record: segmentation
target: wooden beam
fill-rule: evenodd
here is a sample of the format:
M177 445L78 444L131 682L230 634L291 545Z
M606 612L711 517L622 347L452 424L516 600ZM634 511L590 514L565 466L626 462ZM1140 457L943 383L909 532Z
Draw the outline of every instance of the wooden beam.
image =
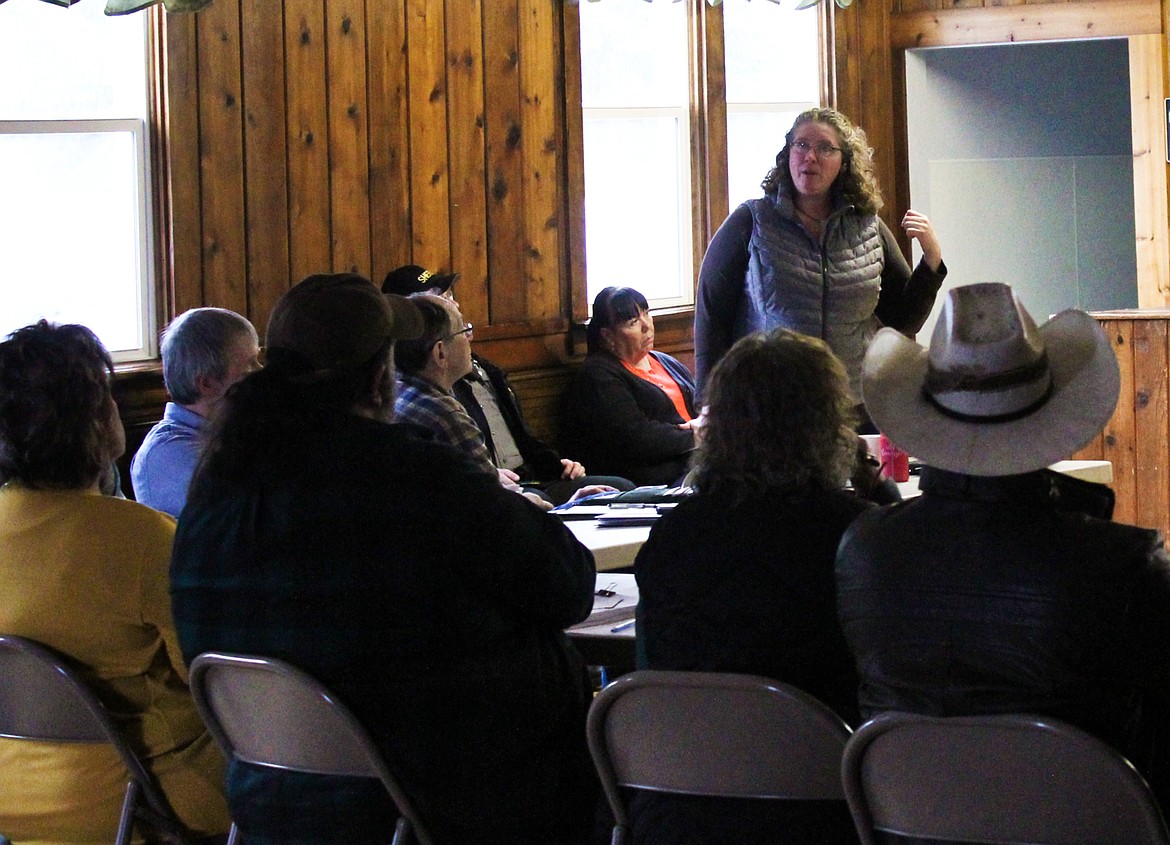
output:
M206 304L203 288L203 219L201 211L200 118L200 77L198 71L198 36L195 15L168 15L165 19L165 115L166 169L161 188L166 190L169 217L165 221L168 240L160 241L159 251L168 253L170 291L168 308L162 312L160 327L180 312Z
M431 0L407 0L406 5L408 98L410 141L410 189L412 244L412 262L432 270L451 269L451 253L449 173L449 142L445 5ZM455 141L463 142L461 134Z
M1165 101L1166 92L1163 86L1163 38L1155 35L1130 37L1129 41L1134 197L1134 217L1136 240L1138 303L1141 308L1164 307L1170 303L1170 218L1167 194L1167 161Z
M332 267L334 271L359 273L368 277L371 273L368 131L368 102L365 4L359 0L332 0L326 4L326 70L329 124L329 178L332 212Z
M285 19L285 62L286 132L287 146L285 151L273 151L274 155L284 155L287 159L289 210L289 266L290 284L312 274L332 268L331 249L332 207L330 191L328 91L326 80L326 35L325 10L320 0L287 0L283 4Z
M450 270L461 274L455 291L463 317L479 327L489 323L485 148L484 37L481 0L461 0L459 13L445 15L447 64L448 195L449 201Z
M581 62L580 57L580 21L578 8L574 5L565 5L562 11L564 87L564 179L565 229L569 293L568 299L570 315L574 322L585 321L589 312L585 264L584 159Z
M961 8L896 14L891 17L890 28L891 46L896 49L1088 38L1160 34L1162 25L1160 0L1099 0L1092 2L1074 2Z
M248 44L248 49L241 48L244 99L245 235L245 255L247 263L248 313L266 318L290 281L288 208L287 131L286 98L271 93L286 91L283 14L250 2L241 6L241 45Z
M197 62L199 85L200 177L203 248L203 305L223 307L248 315L244 187L245 189L242 100L243 96L240 15L240 5L238 1L217 3L200 14L197 24Z

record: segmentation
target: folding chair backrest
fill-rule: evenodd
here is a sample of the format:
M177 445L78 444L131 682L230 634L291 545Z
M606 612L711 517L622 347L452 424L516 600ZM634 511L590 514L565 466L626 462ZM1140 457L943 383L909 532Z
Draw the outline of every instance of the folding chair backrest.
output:
M600 692L590 708L587 729L590 751L619 827L629 824L619 786L693 795L766 799L841 800L840 761L850 730L832 710L805 692L769 679L750 675L649 670L626 674Z
M841 769L847 799L863 844L874 843L874 830L934 840L1014 845L1168 845L1170 838L1156 803L1142 777L1121 755L1095 737L1054 719L1022 715L941 718L891 712L865 724L851 737Z
M39 642L18 636L0 635L0 736L21 740L105 744L113 746L130 775L116 842L128 842L135 815L177 837L183 829L154 779L131 748L100 702L82 679L77 676L64 657ZM141 805L139 795L146 803Z
M365 729L329 690L303 671L283 661L250 655L206 653L193 660L190 671L191 690L197 707L215 740L227 755L251 764L323 775L367 777L381 780L404 820L394 841L399 842L407 828L422 844L429 845L431 839L421 825L416 811Z
M56 654L40 644L28 639L11 636L0 636L0 736L24 739L63 742L111 743L111 729L103 707Z

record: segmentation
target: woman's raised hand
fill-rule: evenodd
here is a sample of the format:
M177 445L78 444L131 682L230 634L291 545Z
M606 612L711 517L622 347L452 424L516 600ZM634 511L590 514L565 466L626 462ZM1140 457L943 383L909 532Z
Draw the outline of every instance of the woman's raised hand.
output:
M941 247L928 216L911 209L906 212L901 224L908 237L918 241L923 251L923 258L932 271L937 271L942 262Z

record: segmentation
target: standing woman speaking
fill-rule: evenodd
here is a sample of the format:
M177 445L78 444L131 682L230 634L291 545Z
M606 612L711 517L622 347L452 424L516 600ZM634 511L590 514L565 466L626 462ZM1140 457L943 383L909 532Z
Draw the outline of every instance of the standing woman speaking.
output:
M762 185L765 196L742 203L719 228L708 247L700 272L695 321L696 367L700 388L719 359L740 338L755 331L781 327L824 339L845 365L853 398L860 404L860 366L868 343L879 327L890 326L912 337L925 322L946 273L938 240L927 217L910 209L901 221L905 233L920 244L924 256L912 273L889 228L876 215L883 202L873 172L872 152L864 132L833 108L811 108L798 115Z

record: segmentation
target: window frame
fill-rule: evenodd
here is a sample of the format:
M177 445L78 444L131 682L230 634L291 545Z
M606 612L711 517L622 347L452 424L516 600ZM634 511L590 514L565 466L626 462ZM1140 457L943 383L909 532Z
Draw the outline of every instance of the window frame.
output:
M143 360L157 354L157 282L155 269L154 204L151 179L149 129L146 120L139 118L93 118L88 119L16 120L10 121L0 120L0 136L49 135L112 135L128 133L132 137L137 178L136 193L138 212L135 227L137 231L136 261L141 282L138 289L136 311L143 331L142 344L134 349L110 350L111 358L117 363Z
M138 292L137 312L143 332L142 344L136 349L109 351L118 371L134 365L157 363L162 310L166 299L167 260L161 245L165 244L164 229L165 198L160 197L158 186L164 183L162 168L165 160L161 152L163 144L164 103L159 94L163 61L160 49L163 18L158 6L140 13L148 15L145 25L145 59L142 70L145 77L146 102L143 117L127 118L71 118L16 120L0 120L0 135L55 134L109 134L129 132L133 139L137 176L136 195L138 202L136 258L141 282Z
M727 114L722 4L713 6L706 0L681 0L687 4L690 105L691 218L693 262L693 289L697 291L697 282L703 256L714 233L729 214ZM567 267L573 323L580 325L588 321L589 307L585 260L584 165L580 25L577 1L569 0L564 4L563 29L565 80ZM820 3L817 10L821 101L835 106L832 3ZM654 315L681 324L693 320L694 305L651 308Z
M690 150L691 121L687 107L654 106L650 107L582 107L582 125L590 118L612 121L668 118L676 121L679 128L675 138L679 164L676 174L675 185L680 198L692 196L694 175ZM693 209L688 209L685 219L681 219L678 230L680 267L694 262L694 227L692 223ZM655 310L674 307L693 307L693 289L691 297L680 296L672 299L656 298Z

